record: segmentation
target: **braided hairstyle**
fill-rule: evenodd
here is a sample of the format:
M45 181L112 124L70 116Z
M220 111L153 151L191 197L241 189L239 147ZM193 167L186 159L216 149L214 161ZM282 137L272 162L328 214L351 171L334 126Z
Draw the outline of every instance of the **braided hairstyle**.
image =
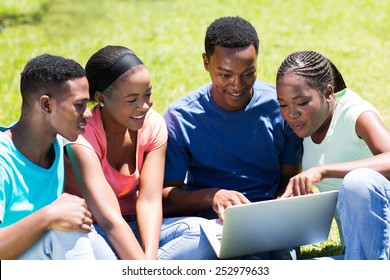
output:
M318 52L312 51L297 51L287 56L280 66L279 66L276 78L277 83L286 74L290 72L305 78L310 88L318 90L322 93L325 94L326 85L331 84L336 92L341 91L347 87L341 74L335 65L327 58Z

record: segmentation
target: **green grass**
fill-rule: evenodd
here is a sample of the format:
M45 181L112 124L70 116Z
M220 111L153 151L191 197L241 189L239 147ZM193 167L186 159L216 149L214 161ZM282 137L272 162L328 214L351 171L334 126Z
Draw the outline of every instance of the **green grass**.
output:
M301 246L301 259L307 259L323 257L334 256L340 256L342 253L338 229L335 221L333 221L329 235L328 240L320 243Z
M170 102L210 80L202 64L203 41L206 28L215 18L227 15L239 15L251 21L258 31L260 39L260 51L258 63L258 77L263 80L274 83L277 69L284 57L293 51L310 49L318 51L329 57L338 67L350 88L371 102L377 108L386 124L390 126L390 97L390 85L388 75L390 68L388 51L390 47L390 18L386 15L390 8L390 2L386 0L329 0L325 1L303 0L228 0L212 1L200 0L196 1L172 0L86 0L82 1L72 0L2 0L0 5L0 92L2 99L0 106L0 124L7 124L16 120L20 114L19 75L23 66L30 58L45 52L73 58L84 65L90 55L98 49L108 44L124 45L134 49L151 71L154 91L155 109L162 114ZM333 227L329 240L324 243L303 247L304 257L316 255L332 255L339 250L339 242L337 238L337 228Z
M342 254L342 250L339 233L336 221L333 219L328 238L328 240L323 242L302 246L301 247L301 259L308 259L320 257L339 256ZM319 190L314 186L314 192L319 192Z

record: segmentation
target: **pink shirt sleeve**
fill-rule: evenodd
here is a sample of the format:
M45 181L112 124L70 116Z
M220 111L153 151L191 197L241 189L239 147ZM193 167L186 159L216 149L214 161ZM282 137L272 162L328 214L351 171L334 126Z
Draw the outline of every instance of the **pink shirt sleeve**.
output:
M154 150L160 148L167 140L167 128L164 120L162 116L154 110L150 109L143 127L140 134L141 142L142 146L144 146L144 151L146 152Z

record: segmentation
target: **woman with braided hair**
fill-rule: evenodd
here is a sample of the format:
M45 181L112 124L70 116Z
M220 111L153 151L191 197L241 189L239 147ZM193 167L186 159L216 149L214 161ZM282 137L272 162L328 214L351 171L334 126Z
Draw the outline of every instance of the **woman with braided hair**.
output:
M353 248L356 244L349 243L351 237L358 229L361 224L353 224L350 216L360 212L356 207L361 204L343 203L350 198L347 194L345 185L353 180L343 181L344 177L353 170L359 168L373 168L380 172L379 168L374 168L379 165L372 164L374 155L390 152L390 132L374 107L347 87L342 76L334 64L327 58L319 53L312 51L299 51L288 55L279 67L276 79L278 99L282 116L289 124L297 135L303 139L304 153L302 163L303 172L291 178L282 197L308 194L313 192L312 186L315 185L321 191L339 190L343 182L343 188L340 193L338 207L335 216L339 228L342 245L346 245L348 258L379 258L381 249L375 249L377 255L348 254L348 250ZM379 215L387 216L377 225L371 224L370 228L377 226L387 229L387 236L389 231L389 187L383 196L385 201ZM388 235L387 237L387 259L388 257ZM371 219L367 214L365 221ZM344 209L347 204L349 209ZM367 174L366 171L359 174ZM373 210L371 214L375 217ZM373 200L366 204L373 203Z

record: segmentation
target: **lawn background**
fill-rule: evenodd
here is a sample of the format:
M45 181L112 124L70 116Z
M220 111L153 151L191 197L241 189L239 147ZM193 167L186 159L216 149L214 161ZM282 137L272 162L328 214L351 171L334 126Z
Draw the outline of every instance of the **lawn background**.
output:
M201 56L203 51L204 35L207 26L217 17L238 15L250 21L257 29L260 39L260 50L258 62L258 78L274 84L277 69L283 59L290 53L297 50L315 50L324 54L337 65L349 87L372 103L378 110L386 124L390 126L390 85L389 80L390 18L387 14L390 10L390 0L326 0L322 1L288 0L266 0L258 1L242 0L220 1L200 0L196 1L110 0L1 0L0 5L0 93L2 97L0 104L0 124L6 125L17 120L20 112L19 75L25 63L34 56L44 53L50 53L72 58L84 65L92 53L108 44L124 45L133 49L148 67L152 74L155 109L162 114L170 102L209 81L208 73L204 71ZM337 229L333 224L329 240L323 243L302 247L304 257L332 255L340 251Z

